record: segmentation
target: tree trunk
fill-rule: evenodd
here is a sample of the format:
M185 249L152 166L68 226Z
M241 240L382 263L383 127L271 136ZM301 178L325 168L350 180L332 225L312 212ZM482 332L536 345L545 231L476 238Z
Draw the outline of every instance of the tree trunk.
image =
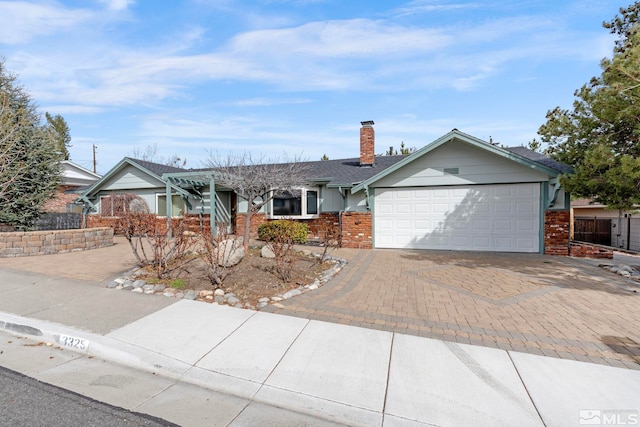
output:
M246 213L245 220L244 229L243 242L243 246L245 253L246 257L249 253L250 228L251 226L251 219L253 212L251 211L251 207L249 206Z

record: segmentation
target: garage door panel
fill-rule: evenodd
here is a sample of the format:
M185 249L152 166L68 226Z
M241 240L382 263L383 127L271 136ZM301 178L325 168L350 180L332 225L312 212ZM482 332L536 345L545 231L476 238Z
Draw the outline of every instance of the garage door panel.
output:
M538 183L522 184L420 188L412 189L377 188L375 197L374 230L376 247L498 251L539 252L540 202L540 188Z

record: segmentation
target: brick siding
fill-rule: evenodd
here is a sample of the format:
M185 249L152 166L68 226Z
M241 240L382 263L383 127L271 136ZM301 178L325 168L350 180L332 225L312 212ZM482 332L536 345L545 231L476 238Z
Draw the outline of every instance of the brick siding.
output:
M546 210L544 216L544 253L550 255L568 256L570 251L569 241L570 223L570 212L567 210Z
M50 199L45 202L42 207L42 212L52 212L63 213L67 212L67 205L71 203L78 198L79 194L65 194L64 192L71 189L78 188L73 186L59 186L54 196Z
M372 216L371 212L342 212L342 242L341 246L345 248L349 248L372 249Z
M100 248L113 245L113 229L106 227L101 228L97 228L77 230L59 230L24 232L0 232L0 258L37 255L51 254Z

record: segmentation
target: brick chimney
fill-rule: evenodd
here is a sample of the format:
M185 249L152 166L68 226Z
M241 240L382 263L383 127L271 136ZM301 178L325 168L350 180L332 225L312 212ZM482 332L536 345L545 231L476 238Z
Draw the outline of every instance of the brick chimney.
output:
M373 126L375 121L361 121L362 128L360 130L360 166L372 166L374 163L375 136Z

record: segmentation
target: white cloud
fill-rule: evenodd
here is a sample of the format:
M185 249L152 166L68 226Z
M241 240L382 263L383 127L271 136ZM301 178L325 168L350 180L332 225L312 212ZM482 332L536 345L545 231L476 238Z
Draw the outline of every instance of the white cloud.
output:
M129 6L133 4L135 0L100 0L100 3L104 4L107 8L108 9L112 11L122 11L128 9Z
M449 45L450 37L437 30L395 25L385 21L374 21L366 19L353 19L351 20L314 22L291 28L253 31L236 36L230 43L229 50L239 54L280 57L284 56L295 57L301 56L322 58L359 57L369 57L373 55L383 55L431 51Z
M25 43L38 36L50 35L62 31L66 31L87 20L93 16L92 12L84 9L71 9L51 3L39 4L20 1L0 1L0 44L8 45Z
M242 99L236 101L230 104L241 107L258 107L271 106L293 104L301 104L313 102L314 101L310 99L300 98L253 98L251 99Z
M475 9L481 7L478 3L457 3L451 4L435 2L431 0L416 0L410 2L406 5L392 11L392 14L399 17L426 13L441 12L447 12L458 11L468 9Z

